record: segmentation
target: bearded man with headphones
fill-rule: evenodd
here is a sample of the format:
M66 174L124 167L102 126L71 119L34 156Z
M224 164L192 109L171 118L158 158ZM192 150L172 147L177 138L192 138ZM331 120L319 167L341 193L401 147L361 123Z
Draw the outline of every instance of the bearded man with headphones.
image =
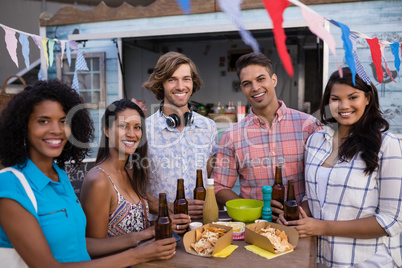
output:
M149 168L150 178L147 189L151 212L157 214L159 193L166 192L169 209L173 213L173 203L176 196L177 178L183 178L186 198L189 204L189 214L192 219L201 219L204 201L192 199L196 181L196 170L200 168L203 172L204 186L212 170L211 163L218 150L217 130L215 122L193 111L189 101L191 96L200 89L203 83L192 60L180 53L174 52L168 52L160 57L153 72L143 86L155 95L157 99L161 102L156 112L146 119L146 126L149 148Z

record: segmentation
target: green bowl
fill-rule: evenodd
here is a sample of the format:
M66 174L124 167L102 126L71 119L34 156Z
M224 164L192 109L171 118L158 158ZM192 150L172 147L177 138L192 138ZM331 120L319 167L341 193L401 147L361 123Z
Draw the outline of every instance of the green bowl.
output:
M226 206L228 215L234 220L236 221L247 222L253 222L257 219L261 218L262 213L263 201L256 200L252 199L235 199L226 202Z

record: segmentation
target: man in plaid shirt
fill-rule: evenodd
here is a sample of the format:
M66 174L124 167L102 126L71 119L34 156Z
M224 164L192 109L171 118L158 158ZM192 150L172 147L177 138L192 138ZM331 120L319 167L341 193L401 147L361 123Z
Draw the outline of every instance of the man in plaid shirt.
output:
M273 73L271 61L264 54L255 52L241 56L236 63L237 72L242 90L252 107L251 111L243 120L229 128L222 136L213 172L211 177L215 179L215 191L218 202L223 206L228 200L240 198L262 199L262 186L274 184L275 166L278 164L282 165L282 173L283 183L286 187L288 179L295 181L296 200L300 203L305 193L304 170L304 157L306 140L315 131L321 129L321 125L317 119L312 116L286 107L285 103L277 100L275 89L277 82L277 76ZM283 212L283 207L278 201L271 201L272 210L274 215L278 215ZM241 195L239 196L231 190L239 176Z

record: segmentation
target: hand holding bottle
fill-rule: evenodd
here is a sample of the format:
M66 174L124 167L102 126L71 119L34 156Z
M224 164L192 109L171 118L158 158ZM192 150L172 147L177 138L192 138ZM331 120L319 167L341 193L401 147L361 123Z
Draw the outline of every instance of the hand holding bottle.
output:
M172 221L172 229L175 233L180 234L184 234L188 229L191 220L190 216L186 214L181 213L179 214L172 214L170 217Z
M173 237L159 240L155 240L153 239L140 245L134 249L140 251L140 254L137 255L142 257L144 263L145 262L155 260L165 260L169 259L173 257L176 251L176 239Z

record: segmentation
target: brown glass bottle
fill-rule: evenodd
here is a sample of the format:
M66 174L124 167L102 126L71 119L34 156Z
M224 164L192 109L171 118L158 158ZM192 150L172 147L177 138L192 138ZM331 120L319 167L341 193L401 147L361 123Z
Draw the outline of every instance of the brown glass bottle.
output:
M287 200L284 205L284 216L287 221L298 220L299 218L299 208L295 195L294 184L293 180L289 180L288 183L287 196Z
M176 198L174 202L174 214L178 214L182 213L184 214L188 214L188 202L185 198L184 183L184 179L181 178L177 180L177 189Z
M278 166L280 165L276 166L275 174L275 178L274 183L272 187L272 200L274 200L279 201L283 206L284 202L285 192L285 188L282 182L282 166Z
M197 169L196 181L196 185L194 189L194 199L197 200L205 200L206 193L206 189L204 188L203 183L202 171L201 169Z
M158 240L172 237L172 222L169 216L168 208L167 204L166 195L165 193L160 193L159 196L159 209L158 216L155 222L155 239Z

